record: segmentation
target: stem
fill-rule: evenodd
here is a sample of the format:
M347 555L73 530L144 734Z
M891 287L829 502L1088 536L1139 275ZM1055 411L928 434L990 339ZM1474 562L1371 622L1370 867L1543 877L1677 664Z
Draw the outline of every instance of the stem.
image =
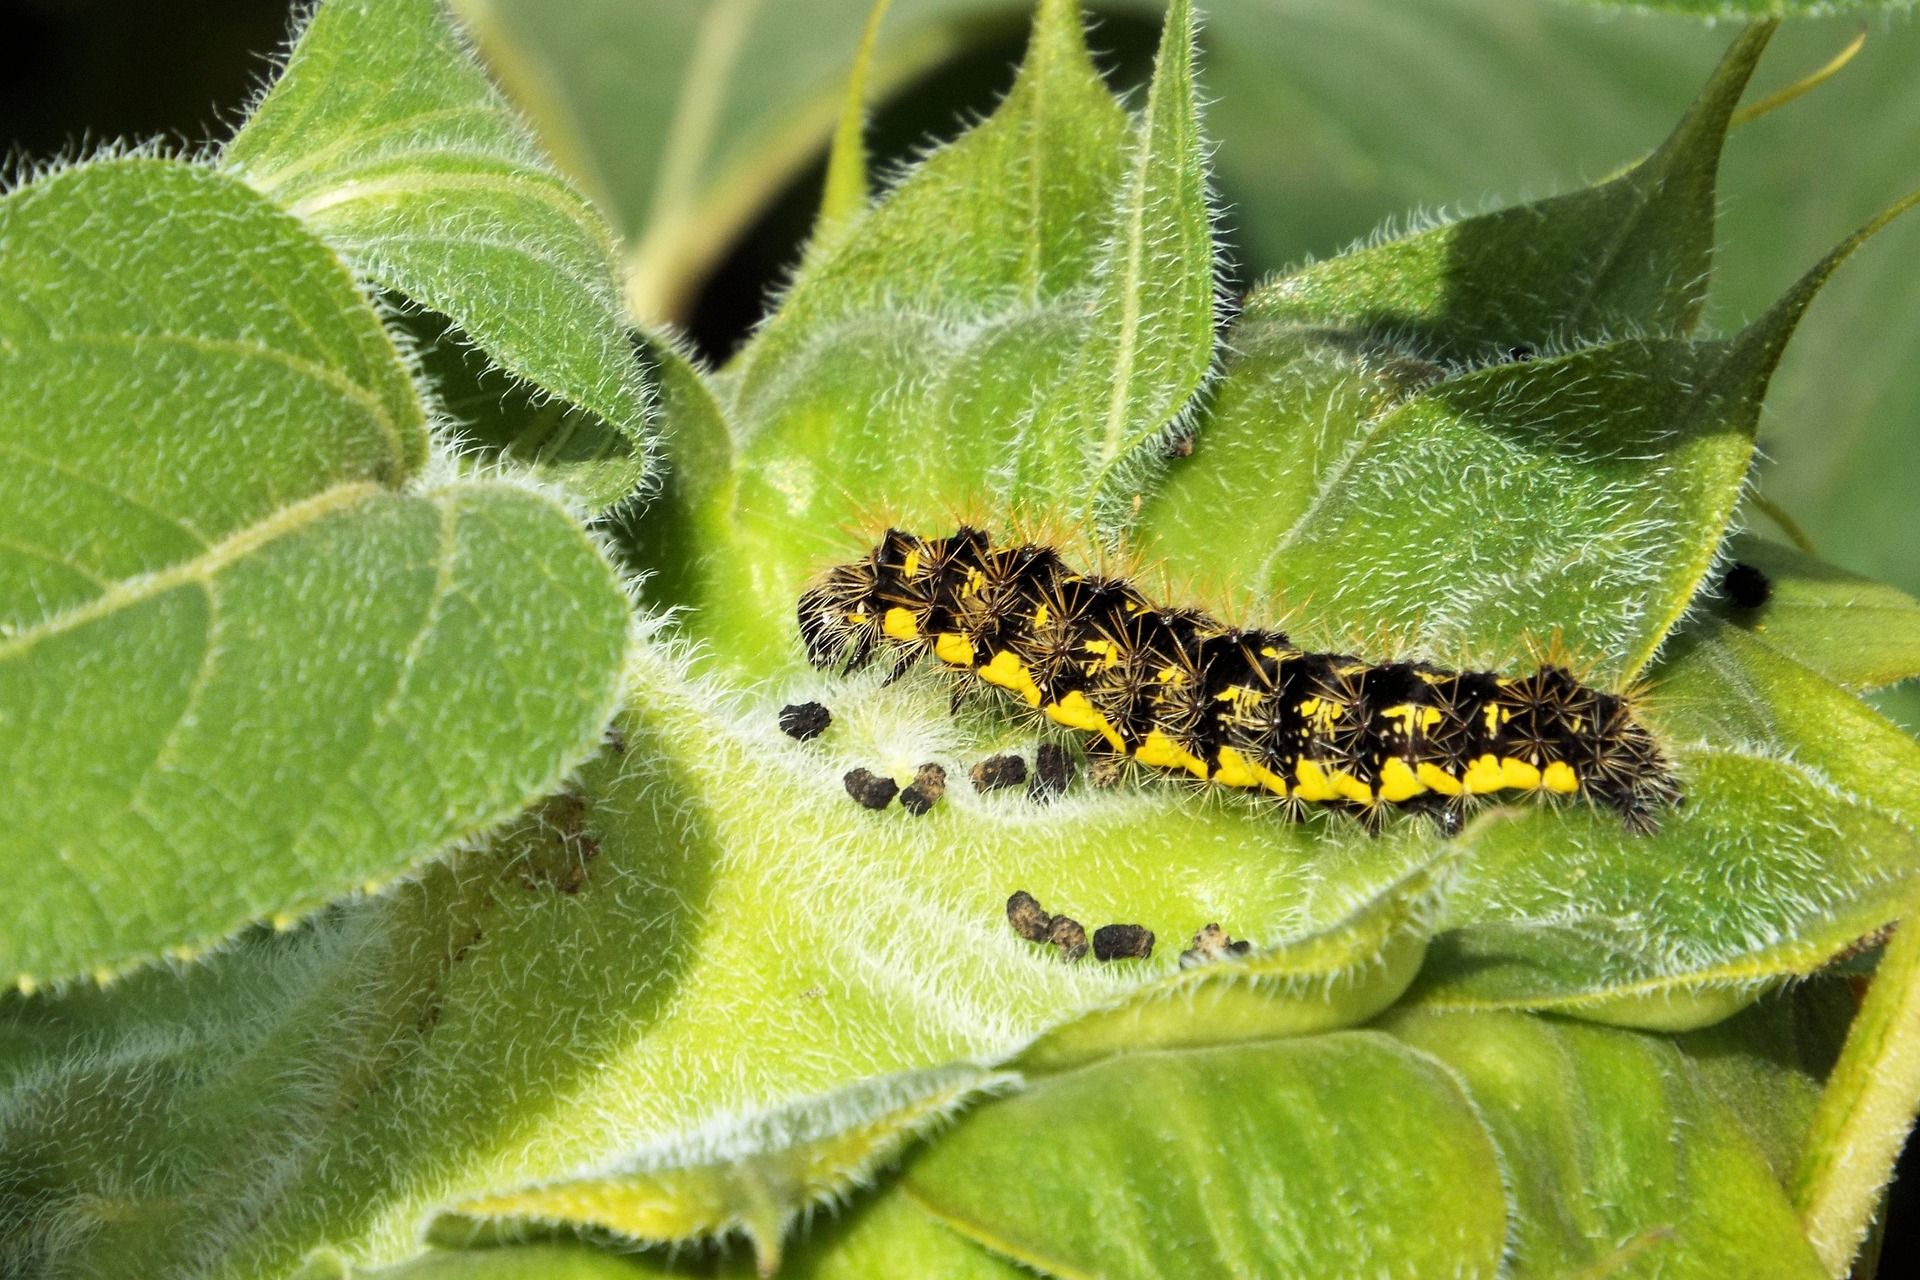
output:
M1909 912L1913 925L1898 927L1886 950L1819 1101L1792 1190L1807 1236L1831 1277L1844 1277L1866 1233L1920 1103L1920 918Z

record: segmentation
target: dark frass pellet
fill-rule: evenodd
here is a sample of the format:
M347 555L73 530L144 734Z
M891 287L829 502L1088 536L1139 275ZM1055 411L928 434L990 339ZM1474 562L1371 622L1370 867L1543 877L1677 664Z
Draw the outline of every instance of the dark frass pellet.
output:
M1771 599L1772 583L1767 574L1758 567L1737 561L1726 572L1722 580L1722 590L1732 604L1743 610L1759 609Z
M832 717L829 708L818 702L806 702L784 706L779 714L779 725L783 732L799 741L807 741L817 737L831 725Z
M1088 941L1083 925L1067 916L1055 916L1049 923L1046 940L1058 948L1067 960L1080 960L1088 951Z
M1097 960L1107 962L1124 959L1144 959L1151 956L1155 938L1151 931L1137 924L1110 924L1097 929L1092 938L1092 950Z
M1064 746L1054 743L1041 743L1036 752L1033 774L1028 782L1028 797L1034 800L1047 800L1065 792L1073 773L1074 767L1072 755Z
M970 781L977 792L987 792L1017 786L1025 782L1028 774L1027 765L1023 758L1015 754L1002 754L989 757L975 764L969 772Z
M1228 957L1246 955L1251 949L1250 942L1233 940L1217 923L1209 923L1194 935L1189 949L1183 952L1179 958L1180 967L1187 968Z
M946 785L946 774L944 768L936 763L925 763L916 770L915 780L899 793L902 806L915 815L925 814L944 796Z
M1007 902L1006 913L1009 924L1018 935L1029 942L1040 943L1048 942L1053 919L1030 893L1022 890L1011 895Z
M847 792L855 801L867 808L875 810L884 809L893 799L899 789L896 783L889 777L875 774L864 768L856 768L845 774L843 780Z

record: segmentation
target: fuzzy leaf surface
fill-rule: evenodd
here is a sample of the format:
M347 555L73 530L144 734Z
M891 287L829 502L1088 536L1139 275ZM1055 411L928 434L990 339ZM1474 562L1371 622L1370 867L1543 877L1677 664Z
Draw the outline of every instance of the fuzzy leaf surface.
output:
M552 802L489 851L459 856L385 897L339 909L292 936L263 937L195 972L185 992L157 1000L152 981L109 988L86 1003L13 1008L0 1109L18 1136L10 1159L55 1207L38 1217L45 1229L86 1234L65 1264L77 1275L140 1258L159 1274L198 1242L218 1241L216 1274L275 1275L322 1242L367 1265L411 1257L423 1219L444 1206L650 1152L682 1169L772 1140L742 1125L758 1113L834 1093L866 1078L1012 1054L1049 1028L1176 970L1184 937L1210 920L1264 947L1361 917L1440 853L1423 833L1278 826L1264 809L1153 787L1037 805L1018 794L972 795L963 777L988 740L957 736L936 681L858 682L835 693L836 727L814 744L793 744L774 729L772 705L745 711L650 647L637 658L616 748L584 771L577 794ZM1014 935L1004 918L1007 895L1022 886L1086 923L1142 921L1163 940L1147 962L1076 964ZM926 758L948 762L949 795L925 817L860 809L839 784L851 763L911 770ZM1329 988L1324 963L1289 990L1324 1027L1378 1007L1363 981ZM298 1134L271 1188L250 1175L258 1132ZM165 1191L185 1179L208 1192L182 1210ZM115 1108L71 1107L83 1096L117 1096ZM95 1206L122 1205L108 1225Z
M1807 308L1841 264L1920 196L1911 196L1881 212L1806 271L1774 305L1731 340L1635 339L1588 346L1565 356L1490 364L1453 376L1437 366L1423 371L1363 342L1342 356L1346 340L1266 321L1238 346L1253 353L1227 372L1215 405L1226 414L1200 423L1198 443L1142 517L1143 533L1170 570L1213 574L1263 602L1290 595L1303 614L1296 632L1304 642L1334 648L1358 632L1389 653L1504 667L1550 639L1575 654L1590 679L1617 684L1638 674L1689 607L1717 553L1751 462L1762 400L1779 359ZM1317 366L1305 395L1288 375L1304 360ZM1237 536L1226 546L1213 532L1225 523Z
M1548 1005L1633 1024L1687 1026L1724 1016L1756 982L1812 971L1898 915L1919 865L1920 746L1858 700L1724 620L1707 614L1679 634L1655 674L1654 714L1675 741L1688 799L1652 837L1630 837L1585 815L1536 813L1483 827L1445 912L1453 930L1437 937L1420 980L1424 999L1468 1006Z
M1506 1236L1507 1206L1494 1144L1454 1080L1430 1061L1377 1032L1340 1032L1322 1036L1212 1049L1165 1050L1120 1057L1040 1082L1019 1094L980 1107L910 1165L905 1182L911 1198L952 1229L1048 1274L1138 1278L1218 1274L1343 1274L1363 1259L1368 1274L1496 1276Z
M345 256L359 274L447 317L511 377L579 411L571 429L557 436L534 415L507 450L601 508L627 496L646 473L648 394L626 336L615 274L616 242L591 204L557 172L463 46L438 0L331 0L317 9L276 83L222 155L223 165L303 220Z
M658 1264L651 1258L621 1256L610 1251L578 1243L543 1242L516 1247L429 1251L413 1260L390 1267L360 1269L339 1258L319 1256L297 1275L296 1280L651 1280L661 1276L707 1274Z
M1014 514L1084 520L1090 506L1197 387L1213 350L1211 244L1191 75L1191 13L1178 4L1169 14L1156 80L1137 123L1121 110L1089 62L1076 3L1044 0L1017 84L992 117L907 175L848 235L805 263L776 315L728 371L727 416L744 435L731 521L751 580L746 602L715 630L771 644L749 604L792 595L839 542L834 530L871 517L883 497L895 522L937 528L971 506L1002 523Z
M1665 1038L1512 1014L1444 1015L1417 1012L1392 1016L1384 1026L1400 1039L1451 1067L1493 1135L1514 1206L1511 1274L1521 1278L1577 1275L1691 1277L1744 1276L1812 1280L1825 1274L1800 1231L1797 1217L1760 1148L1685 1057Z
M1632 339L1556 358L1490 366L1399 395L1404 365L1352 362L1293 330L1264 328L1246 339L1194 447L1142 518L1149 544L1175 574L1215 575L1260 600L1296 603L1295 642L1344 650L1362 635L1371 654L1420 654L1451 664L1510 665L1556 633L1604 684L1637 671L1691 597L1732 509L1750 460L1759 393L1739 345ZM1293 378L1303 361L1314 365L1305 384Z
M517 809L580 757L610 710L626 628L623 598L610 568L564 511L541 497L492 484L408 491L426 458L426 431L403 364L339 261L296 223L230 177L172 162L122 159L65 171L0 199L5 303L0 303L0 487L12 516L0 561L7 611L0 637L0 795L12 815L0 852L13 891L0 932L0 973L30 980L120 969L171 948L205 945L270 912L299 912L367 879L383 879Z
M869 1182L916 1139L985 1091L1002 1088L1016 1078L958 1064L948 1068L883 1077L827 1098L764 1113L695 1164L684 1145L667 1155L642 1153L618 1168L478 1198L457 1205L433 1229L437 1236L456 1237L461 1231L511 1231L517 1227L595 1229L643 1244L697 1240L745 1233L769 1274L781 1265L783 1239L794 1220Z

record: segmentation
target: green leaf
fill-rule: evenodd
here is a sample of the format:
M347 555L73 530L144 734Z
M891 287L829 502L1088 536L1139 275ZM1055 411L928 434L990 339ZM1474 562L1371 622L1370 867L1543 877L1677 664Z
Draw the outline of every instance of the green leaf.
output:
M1216 5L1208 25L1209 132L1219 141L1215 179L1232 206L1231 236L1251 276L1342 248L1361 230L1414 209L1477 208L1486 194L1555 190L1609 171L1659 136L1729 35L1728 28L1568 4L1511 5L1501 0L1356 0L1339 6ZM1902 536L1911 500L1904 467L1891 464L1911 453L1911 406L1920 399L1920 328L1908 324L1907 273L1889 269L1845 273L1796 337L1771 390L1761 444L1772 463L1760 476L1761 489L1801 520L1824 558L1920 594L1920 564ZM1811 261L1830 245L1836 230L1864 219L1914 182L1913 158L1904 152L1852 148L1837 164L1832 143L1869 118L1890 137L1920 132L1920 26L1878 21L1859 56L1821 89L1737 130L1722 162L1717 221L1726 251L1715 256L1710 321L1729 327L1764 310L1780 292L1784 264ZM1860 12L1811 17L1803 7L1775 36L1755 83L1760 92L1800 79L1861 33ZM1920 223L1889 229L1875 254L1888 263L1912 262L1920 251ZM1820 170L1818 184L1796 182L1792 175Z
M1464 219L1359 249L1287 274L1256 291L1246 304L1249 315L1304 326L1328 326L1396 343L1428 360L1486 362L1519 343L1566 348L1622 332L1685 335L1698 321L1711 265L1716 178L1728 120L1774 28L1760 23L1737 39L1694 104L1661 148L1617 178L1571 194Z
M955 1230L1037 1269L1062 1276L1143 1277L1254 1274L1347 1274L1359 1265L1374 1274L1492 1276L1500 1273L1507 1213L1498 1158L1479 1118L1449 1073L1377 1032L1342 1032L1228 1048L1173 1050L1127 1055L1042 1081L1022 1093L979 1108L908 1167L905 1186L915 1202Z
M868 1280L882 1276L938 1277L942 1280L1030 1280L1032 1272L1005 1259L933 1219L895 1184L880 1194L849 1207L838 1222L816 1224L807 1240L798 1243L779 1274L801 1280Z
M1515 1213L1509 1255L1514 1276L1790 1277L1809 1280L1825 1275L1800 1232L1798 1219L1760 1149L1678 1050L1661 1038L1518 1015L1439 1015L1415 1011L1388 1019L1387 1030L1450 1067L1493 1134Z
M1768 995L1723 1022L1673 1038L1699 1079L1746 1130L1763 1153L1777 1181L1785 1186L1800 1162L1822 1087L1831 1070L1858 1005L1851 976L1824 974Z
M656 1277L712 1273L672 1267L650 1258L625 1256L582 1244L552 1242L505 1248L429 1251L414 1260L391 1267L360 1269L337 1257L317 1257L294 1280L652 1280Z
M1485 366L1450 378L1434 368L1421 388L1402 395L1406 365L1364 345L1343 356L1337 340L1265 320L1243 339L1193 451L1142 515L1148 544L1174 572L1215 575L1263 600L1309 601L1293 629L1298 642L1342 649L1358 631L1379 649L1503 667L1555 637L1603 684L1630 678L1643 667L1690 604L1714 558L1753 455L1753 436L1771 373L1806 307L1840 263L1913 201L1911 196L1876 217L1811 268L1774 307L1732 340L1626 339L1560 356ZM1303 363L1309 369L1305 392L1292 375Z
M874 1177L920 1135L942 1124L970 1101L1017 1079L978 1068L958 1066L874 1080L829 1098L763 1112L692 1163L684 1146L664 1161L659 1153L639 1153L612 1169L492 1194L457 1204L433 1226L434 1236L451 1242L472 1231L510 1229L517 1225L595 1229L641 1243L678 1242L743 1232L752 1243L764 1275L780 1268L784 1236L795 1219L835 1200Z
M765 658L772 652L763 599L793 594L835 545L834 529L865 519L883 494L894 520L949 525L957 508L986 503L996 516L1082 515L1096 501L1108 508L1142 441L1160 430L1197 386L1211 355L1212 284L1209 231L1192 87L1190 13L1176 5L1144 116L1130 123L1091 67L1073 0L1048 0L1039 8L1028 58L1011 93L991 118L910 173L863 221L859 231L805 262L779 311L728 371L727 418L747 430L732 515L738 559L753 566L752 590L714 630Z
M1885 949L1811 1119L1806 1144L1790 1185L1808 1238L1831 1276L1847 1275L1884 1206L1884 1196L1920 1109L1920 930L1913 927L1920 898L1910 895L1901 914L1901 925Z
M662 340L646 339L642 346L657 393L657 418L666 464L659 486L644 506L624 509L609 527L627 562L640 576L642 597L663 606L705 606L723 590L732 566L707 550L728 542L727 519L733 467L733 434L704 375L690 359Z
M1920 863L1920 747L1852 697L1720 619L1703 616L1678 636L1656 673L1648 708L1668 735L1685 744L1676 757L1688 798L1653 837L1631 837L1586 815L1537 813L1484 826L1445 910L1453 931L1436 937L1419 984L1424 1000L1471 1007L1542 1005L1629 1025L1692 1026L1724 1016L1767 980L1812 971L1897 916Z
M300 217L366 277L445 316L511 376L591 417L575 422L557 447L542 447L543 435L519 442L539 471L568 486L596 508L630 494L646 472L648 395L624 330L612 236L588 201L558 175L459 41L436 0L331 0L317 9L277 82L221 157L226 167Z
M865 134L867 110L867 86L882 25L892 0L873 0L856 52L829 152L820 205L811 250L816 252L868 208L870 194Z
M1868 692L1920 674L1920 602L1905 592L1757 537L1742 534L1731 541L1728 552L1733 559L1760 568L1772 582L1772 599L1757 609L1742 609L1722 600L1716 606L1716 614L1766 646L1853 692Z
M1195 447L1142 516L1149 547L1179 576L1217 575L1264 600L1283 599L1301 607L1288 626L1298 643L1345 650L1362 634L1370 653L1412 653L1491 666L1511 665L1557 634L1602 684L1637 671L1695 592L1748 469L1759 396L1740 345L1634 339L1560 357L1487 367L1396 399L1395 367L1371 371L1334 357L1322 344L1278 329L1244 340ZM1322 422L1314 414L1328 400L1335 408ZM1308 363L1304 386L1292 373Z
M1446 868L1439 864L1420 868L1336 925L1241 957L1185 968L1142 986L1047 1033L1009 1064L1028 1074L1066 1070L1143 1045L1186 1048L1332 1030L1356 1025L1387 1009L1404 992L1422 963Z
M296 224L234 180L174 162L128 159L70 169L0 199L0 447L11 460L0 485L11 518L0 570L8 610L0 638L0 801L12 815L0 851L13 891L0 937L0 973L28 981L123 968L171 947L200 947L269 912L298 913L368 879L381 880L516 811L580 758L610 711L626 629L623 597L607 564L566 514L542 497L499 485L403 488L425 464L426 434L403 365L340 263Z
M1193 72L1195 25L1189 0L1171 0L1145 108L1128 148L1127 165L1088 306L1092 314L1071 369L1017 446L1014 495L1028 511L1065 512L1055 494L1083 495L1092 505L1092 523L1109 536L1130 521L1145 474L1141 447L1158 439L1200 384L1213 358L1214 254Z

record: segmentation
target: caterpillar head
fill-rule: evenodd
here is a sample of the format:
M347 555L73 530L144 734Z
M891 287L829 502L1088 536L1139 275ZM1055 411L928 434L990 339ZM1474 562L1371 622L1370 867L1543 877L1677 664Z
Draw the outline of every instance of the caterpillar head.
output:
M1681 804L1683 796L1666 756L1653 734L1638 721L1627 698L1601 692L1595 697L1598 730L1593 739L1593 755L1585 786L1594 800L1614 809L1635 834L1649 834L1658 828L1660 811Z
M809 663L818 668L841 666L850 671L866 664L880 635L881 603L878 598L879 580L872 558L833 567L799 597L797 612L798 625Z

